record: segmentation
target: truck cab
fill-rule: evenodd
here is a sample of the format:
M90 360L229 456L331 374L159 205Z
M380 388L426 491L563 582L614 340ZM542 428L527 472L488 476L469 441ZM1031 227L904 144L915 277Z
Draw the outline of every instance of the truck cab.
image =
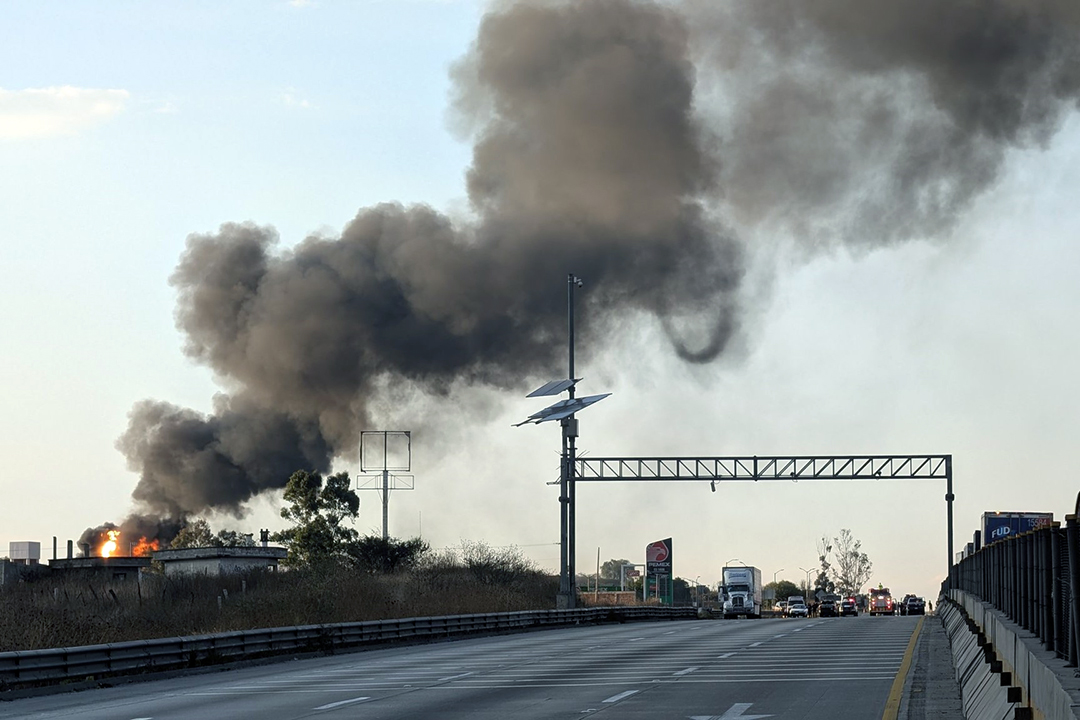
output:
M753 567L744 566L740 567L726 567L722 568L723 583L721 589L721 597L723 605L723 614L726 619L742 616L749 618L760 618L762 610L762 588L760 570Z
M871 589L869 593L869 611L870 615L891 615L895 614L894 602L889 589L880 586L879 588Z

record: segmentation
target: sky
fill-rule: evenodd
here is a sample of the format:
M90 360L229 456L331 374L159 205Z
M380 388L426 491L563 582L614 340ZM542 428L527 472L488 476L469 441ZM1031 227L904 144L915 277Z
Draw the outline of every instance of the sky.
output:
M413 430L412 490L391 493L389 533L400 538L420 535L437 549L474 542L517 548L540 566L557 572L559 538L557 424L511 427L544 405L523 396L543 382L565 376L565 274L582 276L576 293L578 394L613 393L580 415L579 448L593 457L952 453L957 551L989 511L1053 512L1056 520L1075 510L1077 484L1070 464L1080 402L1080 113L1065 90L1050 110L1025 95L1018 131L965 121L969 86L928 62L901 63L889 77L845 39L887 32L853 22L831 31L827 12L806 19L834 42L835 54L795 58L802 71L785 75L783 60L794 57L786 23L739 9L710 15L700 5L594 4L600 20L656 43L629 74L635 91L674 87L672 100L590 104L599 91L569 81L534 97L537 67L574 66L561 4L488 4L479 0L353 0L352 2L9 3L0 6L0 556L12 541L41 541L43 557L103 522L121 523L131 513L186 508L215 527L257 532L280 529L281 491L253 478L251 488L219 502L195 498L171 475L166 482L134 440L156 439L137 410L143 400L219 418L224 396L317 426L335 470L357 475L356 430ZM849 528L875 565L870 583L934 598L947 567L944 487L940 481L582 484L578 489L577 570L591 573L599 558L644 562L644 546L672 537L674 571L680 577L715 586L725 563L760 567L765 578L801 581L817 564L817 542ZM366 374L344 373L355 384L323 386L295 356L320 355L327 333L369 332L347 324L304 335L310 318L272 314L279 298L298 294L296 266L340 269L356 257L333 250L349 240L394 255L377 268L400 281L429 320L400 344L374 331L359 339ZM245 226L264 242L268 286L292 289L258 299L265 322L236 331L263 334L257 359L249 345L239 359L221 326L224 295L201 294L230 260L214 247L238 247ZM381 531L377 492L362 490L361 533ZM430 360L429 336L481 339L445 344L455 361ZM402 222L372 242L372 224ZM684 109L677 119L649 107Z

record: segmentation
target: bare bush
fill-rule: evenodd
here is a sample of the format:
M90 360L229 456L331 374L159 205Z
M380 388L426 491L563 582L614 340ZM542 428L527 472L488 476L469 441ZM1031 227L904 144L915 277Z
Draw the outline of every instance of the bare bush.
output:
M0 651L51 648L270 627L456 614L553 608L558 582L511 553L483 550L460 560L452 553L431 554L409 571L387 574L362 572L333 563L318 567L275 572L261 571L219 577L201 576L167 577L157 573L142 573L137 581L112 581L89 575L78 576L53 573L0 590Z

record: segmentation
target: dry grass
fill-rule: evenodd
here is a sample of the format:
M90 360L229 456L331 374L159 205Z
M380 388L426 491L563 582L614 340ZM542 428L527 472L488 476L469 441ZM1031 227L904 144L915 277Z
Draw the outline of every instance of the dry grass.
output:
M0 590L0 651L52 648L271 627L441 615L554 608L558 579L529 568L515 567L496 572L489 566L479 568L447 557L435 557L409 572L387 575L366 574L338 566L277 572L260 572L217 578L198 576L177 579L145 573L139 581L108 582L88 576L59 580L45 576Z

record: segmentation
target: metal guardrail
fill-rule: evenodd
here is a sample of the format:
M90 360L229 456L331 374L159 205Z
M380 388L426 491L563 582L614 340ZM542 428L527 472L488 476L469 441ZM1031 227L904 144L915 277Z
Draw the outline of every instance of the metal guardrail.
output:
M475 633L510 632L547 627L614 622L696 618L696 609L642 606L475 614L272 628L65 648L6 652L0 653L0 690L14 686L129 673L178 669L292 652L328 651L402 640L444 638Z
M943 594L952 589L958 589L992 605L1011 620L1038 637L1045 648L1075 667L1080 659L1080 526L1076 515L1067 515L1065 527L1057 523L986 545L953 566L942 588Z

